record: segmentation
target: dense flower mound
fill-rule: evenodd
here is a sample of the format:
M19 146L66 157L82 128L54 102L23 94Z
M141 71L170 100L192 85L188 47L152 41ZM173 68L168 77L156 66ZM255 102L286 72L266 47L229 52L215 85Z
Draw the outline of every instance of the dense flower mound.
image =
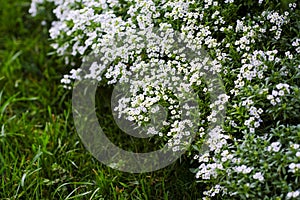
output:
M165 138L176 152L180 147L176 146L182 137L191 133L183 130L195 121L180 120L180 112L178 103L172 92L156 83L149 69L155 69L155 76L170 81L166 77L167 73L181 74L188 84L177 80L171 80L187 93L190 87L200 94L198 104L200 108L197 136L191 150L193 162L199 162L199 168L195 169L196 179L203 184L199 186L203 194L203 198L240 199L300 199L300 88L300 10L294 1L282 0L269 1L265 0L254 1L232 0L219 1L207 0L202 1L184 0L136 0L132 1L114 0L33 0L29 11L33 16L44 13L49 8L53 8L54 20L49 31L56 52L65 58L66 65L71 65L75 68L61 80L65 87L70 89L74 80L84 78L96 79L104 84L112 85L118 82L126 82L132 74L146 74L140 82L136 82L135 87L130 88L132 95L120 100L115 110L121 115L125 115L128 120L134 121L141 125L150 121L150 114L157 111L152 105L162 103L168 110L168 117L163 123L162 131L149 130L149 134L154 134ZM168 48L173 42L171 38L164 41L152 40L153 27L171 34L176 32L189 39L185 46L195 50L205 49L208 55L202 59L195 59L188 62L185 55ZM213 92L203 74L199 73L199 69L221 76L225 93L220 93L214 101L209 101L209 96ZM89 68L90 73L82 77L79 67L73 61L75 56L85 61L91 52L103 55L102 63L93 62ZM225 119L222 125L209 128L209 124L217 121L217 113L225 111ZM130 37L137 29L148 39L147 47L140 43L142 36ZM126 37L122 47L116 47L113 43L117 37ZM206 152L199 151L204 144L208 147ZM207 138L203 137L209 133L212 137Z

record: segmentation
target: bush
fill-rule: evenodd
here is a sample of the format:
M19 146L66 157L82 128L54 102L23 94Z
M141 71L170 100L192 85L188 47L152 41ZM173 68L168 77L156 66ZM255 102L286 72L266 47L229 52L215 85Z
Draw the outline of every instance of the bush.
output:
M112 0L104 1L71 1L33 0L30 11L32 15L45 14L45 6L52 2L54 16L47 19L57 18L52 23L49 31L56 53L64 57L67 65L71 65L75 68L62 79L62 83L70 89L74 80L85 78L95 79L106 85L113 85L120 81L126 82L132 73L143 74L150 73L148 77L144 76L142 82L136 82L136 86L117 108L120 115L124 115L129 119L142 125L151 121L150 114L152 106L157 103L167 107L168 116L161 131L151 132L164 138L176 152L179 148L175 146L185 134L184 128L195 121L180 121L180 114L176 95L158 84L148 84L156 81L151 76L151 72L160 67L164 67L159 75L169 72L180 73L189 84L198 95L199 117L197 121L197 136L189 152L192 161L199 162L199 168L195 169L196 178L206 189L202 198L218 197L224 199L281 199L298 198L300 194L299 174L300 162L299 138L300 134L300 96L299 92L300 80L300 48L299 23L300 11L294 1L274 0L244 1L236 0L214 1L210 0L198 1L157 1L153 0L123 1ZM206 63L200 59L187 63L185 55L163 49L155 41L146 47L139 43L140 35L131 40L127 40L131 33L138 29L147 37L147 33L153 31L153 26L171 33L179 33L196 43L196 50L205 49L209 58ZM84 78L74 59L80 58L84 64L91 52L103 54L108 66L95 62L90 67L90 72ZM224 93L219 93L215 100L209 99L213 92L208 79L199 70L219 75L222 81ZM224 110L226 118L221 125L211 127L210 124L218 120L216 116ZM127 35L121 47L115 47L112 42ZM186 41L186 48L191 48L189 41ZM165 45L172 44L172 40L168 39ZM203 146L208 146L207 150L203 153ZM182 82L177 80L179 86Z

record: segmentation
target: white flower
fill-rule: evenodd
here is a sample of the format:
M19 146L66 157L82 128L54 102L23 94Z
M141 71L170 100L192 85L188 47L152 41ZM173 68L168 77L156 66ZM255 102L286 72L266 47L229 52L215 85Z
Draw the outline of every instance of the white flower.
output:
M299 149L300 145L298 144L291 144L291 148L295 149L295 150Z
M298 189L297 191L288 192L286 198L287 196L287 199L295 198L299 197L300 193Z
M291 172L294 173L300 169L300 163L296 164L295 163L291 163L289 166Z
M287 197L287 199L289 199L293 197L293 192L288 192Z
M233 168L235 172L240 173L247 174L251 172L253 168L249 167L248 167L245 165L240 165L242 166L238 166Z
M299 196L300 192L299 191L295 191L293 194L294 199L295 198Z
M279 152L281 144L279 143L281 142L275 142L271 143L271 144L267 149L268 151Z
M279 93L275 90L272 91L272 96L276 97L278 94Z
M293 170L294 168L295 170L296 164L295 163L291 163L289 166L289 168Z
M258 172L254 174L253 177L255 179L260 180L258 181L263 181L264 179L264 178L261 172Z
M282 90L281 89L278 93L279 96L283 96L284 95L284 91Z

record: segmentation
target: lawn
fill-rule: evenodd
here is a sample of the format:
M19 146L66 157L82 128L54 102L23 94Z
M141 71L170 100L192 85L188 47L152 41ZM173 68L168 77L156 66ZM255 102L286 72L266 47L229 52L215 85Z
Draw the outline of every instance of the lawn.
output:
M71 92L62 87L60 81L62 77L69 69L65 67L61 59L53 54L48 41L48 33L47 26L41 24L41 19L31 17L28 13L30 1L18 0L1 0L0 5L0 109L0 199L132 199L172 199L176 197L180 199L195 199L199 196L202 186L195 183L194 176L189 170L192 166L187 162L180 160L164 169L155 172L138 174L123 173L103 165L90 155L81 142L74 129L71 108ZM115 127L108 126L106 131L113 132ZM116 141L123 139L119 137Z

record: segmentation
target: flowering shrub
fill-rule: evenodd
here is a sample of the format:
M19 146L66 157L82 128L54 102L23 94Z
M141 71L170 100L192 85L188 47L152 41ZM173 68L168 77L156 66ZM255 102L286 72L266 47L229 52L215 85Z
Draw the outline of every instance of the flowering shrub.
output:
M209 0L199 1L177 0L173 1L137 0L133 1L109 0L105 1L69 0L33 0L29 12L34 16L41 13L47 3L52 2L53 10L56 20L51 23L50 36L53 41L52 45L58 54L64 57L67 65L78 67L73 61L73 57L80 57L84 62L90 52L102 53L108 66L93 62L90 67L90 73L82 78L80 69L74 69L62 78L62 82L66 88L71 88L72 80L87 78L95 79L105 84L114 84L118 82L125 82L132 73L145 73L150 69L161 67L161 75L172 72L182 74L188 85L198 92L202 100L197 102L201 107L197 135L192 152L194 161L199 162L199 168L195 169L196 178L205 185L206 191L203 192L203 199L215 198L244 199L296 199L300 197L300 185L299 181L300 171L300 91L300 31L300 11L295 1L279 0L269 1L265 0L253 1L232 0L218 1ZM149 113L157 111L150 107L159 102L168 108L168 119L163 122L164 126L161 133L150 129L149 133L167 138L174 151L178 150L178 140L189 133L183 130L192 121L179 121L180 114L176 100L170 91L156 84L150 86L146 83L155 82L150 76L132 87L132 96L122 99L116 109L122 115L126 115L127 119L141 124L149 122ZM186 55L162 49L154 42L149 44L148 48L139 43L140 37L130 38L130 33L139 28L146 35L154 26L169 33L178 32L197 44L194 49L205 48L211 60L186 63ZM203 75L197 69L204 69L220 75L224 84L225 93L218 96L218 100L210 103L207 97L212 93ZM217 120L213 107L218 112L226 109L226 116L223 125L209 129L208 124ZM117 37L128 36L128 41L124 41L124 47L117 48L111 43ZM206 152L197 153L203 144L208 147ZM165 46L172 44L171 39L166 41ZM205 140L206 134L213 136Z

